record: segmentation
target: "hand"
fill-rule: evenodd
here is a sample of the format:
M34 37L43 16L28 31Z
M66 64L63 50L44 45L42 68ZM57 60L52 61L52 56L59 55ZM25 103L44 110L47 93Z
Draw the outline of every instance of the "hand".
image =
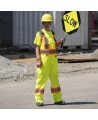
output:
M66 40L66 38L61 39L62 42L64 43Z
M40 68L42 67L42 62L38 61L40 62L37 62L37 67Z

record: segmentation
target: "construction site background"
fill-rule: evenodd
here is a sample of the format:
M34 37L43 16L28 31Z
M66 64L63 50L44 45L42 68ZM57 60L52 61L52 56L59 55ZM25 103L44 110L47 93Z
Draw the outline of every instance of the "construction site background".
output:
M30 78L35 79L36 75L36 59L35 50L29 47L26 49L22 48L22 45L19 49L19 47L15 48L3 49L0 50L0 82L12 81L25 80L27 78L32 77ZM62 70L64 74L67 74L72 75L70 74L81 72L86 70L90 72L95 71L93 72L98 71L98 49L86 50L60 50L59 48L58 53L59 71L59 73L62 73Z

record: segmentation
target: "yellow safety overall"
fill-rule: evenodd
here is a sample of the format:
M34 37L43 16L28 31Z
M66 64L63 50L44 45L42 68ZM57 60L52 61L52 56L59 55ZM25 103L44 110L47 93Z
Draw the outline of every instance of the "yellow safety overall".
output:
M61 89L60 86L58 78L58 61L56 53L56 48L57 44L59 44L60 42L57 43L55 40L55 37L54 37L52 32L50 31L45 31L43 28L41 33L39 32L37 33L35 38L34 43L35 44L40 46L40 58L42 62L42 66L41 68L37 68L36 86L35 89L35 98L36 102L43 102L43 97L46 84L46 83L49 77L51 84L51 92L54 100L54 104L56 102L62 101Z

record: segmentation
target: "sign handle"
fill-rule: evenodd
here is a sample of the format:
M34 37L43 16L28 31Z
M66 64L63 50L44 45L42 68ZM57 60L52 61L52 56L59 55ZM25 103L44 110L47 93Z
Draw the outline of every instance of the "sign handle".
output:
M66 36L68 35L66 32L63 38L63 39L67 37ZM60 48L62 48L64 43L66 42L64 41L63 41Z

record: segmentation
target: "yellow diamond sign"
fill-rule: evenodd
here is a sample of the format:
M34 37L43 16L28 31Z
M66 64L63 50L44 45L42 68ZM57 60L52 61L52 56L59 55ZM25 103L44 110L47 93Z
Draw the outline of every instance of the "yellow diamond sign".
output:
M81 23L80 19L80 15L79 12L75 11L68 11L66 12L65 12L62 18L62 21L63 29L66 33L70 34L76 32L80 26L80 21Z

